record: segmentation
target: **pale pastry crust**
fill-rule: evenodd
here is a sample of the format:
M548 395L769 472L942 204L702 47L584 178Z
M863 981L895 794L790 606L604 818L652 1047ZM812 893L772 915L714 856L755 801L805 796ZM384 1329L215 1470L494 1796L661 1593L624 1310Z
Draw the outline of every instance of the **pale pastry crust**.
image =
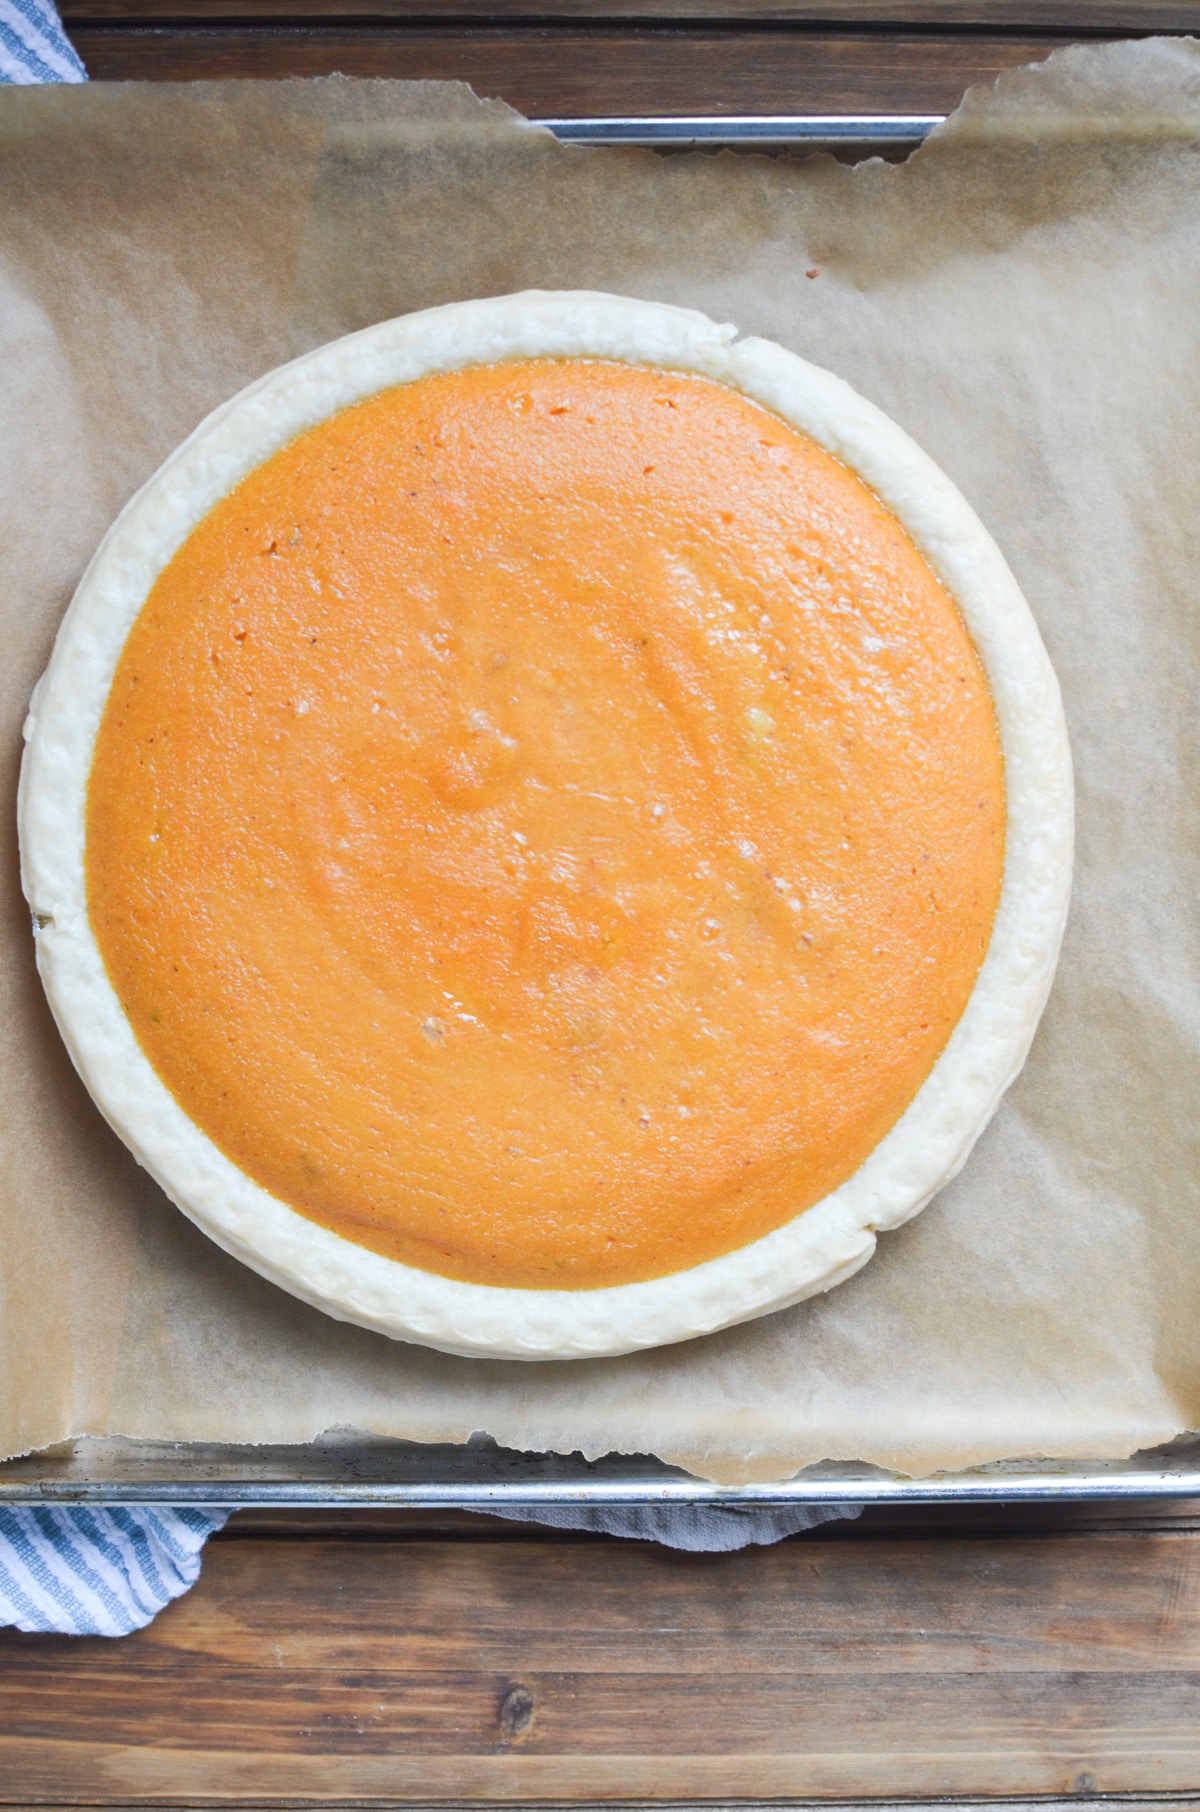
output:
M222 1247L266 1277L333 1316L455 1354L535 1360L609 1355L690 1338L788 1306L847 1279L873 1255L877 1233L907 1221L956 1173L1024 1061L1051 983L1069 902L1073 835L1072 769L1058 685L1028 607L996 546L951 482L896 425L842 381L779 347L684 309L589 292L533 292L446 306L381 324L335 342L267 375L208 417L121 512L81 581L29 710L19 804L23 886L34 915L38 965L54 1014L75 1064L105 1117L177 1205ZM360 1247L300 1215L245 1176L184 1113L145 1058L112 988L88 920L85 885L85 800L95 738L126 637L158 575L202 517L249 472L303 430L381 389L439 371L526 357L597 357L702 374L738 389L820 443L856 470L899 519L957 601L990 678L1007 770L1007 841L1003 888L989 949L963 1015L924 1086L898 1122L849 1181L786 1225L728 1255L655 1280L589 1290L525 1290L464 1283L415 1269Z

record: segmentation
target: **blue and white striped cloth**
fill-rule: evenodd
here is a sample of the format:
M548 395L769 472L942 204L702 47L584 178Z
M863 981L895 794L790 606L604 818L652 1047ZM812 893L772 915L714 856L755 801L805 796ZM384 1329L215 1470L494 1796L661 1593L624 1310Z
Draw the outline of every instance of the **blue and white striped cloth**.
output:
M88 78L84 66L67 38L52 0L0 0L0 83L27 85L86 82Z
M700 1504L657 1504L627 1507L563 1506L532 1511L503 1508L491 1512L512 1521L533 1521L556 1528L583 1530L627 1539L652 1541L678 1550L697 1552L730 1552L754 1545L769 1545L829 1521L854 1519L861 1515L863 1505L798 1505L774 1507L717 1506Z
M188 1590L199 1576L203 1544L227 1519L229 1511L193 1508L111 1508L41 1506L0 1508L0 1623L25 1631L116 1637L144 1628L167 1603Z

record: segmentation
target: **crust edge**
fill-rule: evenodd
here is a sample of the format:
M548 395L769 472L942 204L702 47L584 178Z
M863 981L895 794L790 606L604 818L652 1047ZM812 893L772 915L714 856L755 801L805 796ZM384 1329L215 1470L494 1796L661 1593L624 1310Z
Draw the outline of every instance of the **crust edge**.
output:
M19 796L22 883L34 916L38 965L52 1010L76 1067L109 1123L182 1211L231 1254L286 1290L337 1318L461 1356L541 1360L606 1356L679 1341L782 1309L844 1281L871 1258L878 1233L912 1218L959 1169L1024 1061L1052 981L1069 903L1073 834L1071 763L1058 685L1028 606L993 541L951 482L895 424L841 380L791 353L688 310L590 292L534 292L437 308L365 329L268 374L210 415L120 513L81 580L30 708ZM251 1181L187 1118L143 1055L110 984L86 914L83 813L93 745L125 638L155 578L200 518L251 469L308 426L382 388L439 370L533 356L609 357L709 375L745 393L847 461L901 521L957 600L990 678L1005 756L1008 812L1005 878L989 949L961 1019L917 1097L853 1177L790 1223L727 1255L660 1279L588 1291L532 1291L459 1283L367 1251L308 1220Z

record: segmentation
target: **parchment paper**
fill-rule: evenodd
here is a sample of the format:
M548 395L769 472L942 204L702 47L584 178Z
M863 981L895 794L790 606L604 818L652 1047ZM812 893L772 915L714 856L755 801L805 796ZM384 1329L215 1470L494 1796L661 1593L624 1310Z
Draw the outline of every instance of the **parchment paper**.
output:
M721 1481L780 1477L820 1457L861 1458L911 1472L1019 1455L1120 1455L1200 1424L1200 963L1200 46L1155 41L1066 51L979 94L907 165L564 149L505 109L453 86L331 80L0 92L0 716L3 726L0 1264L0 1449L7 1454L86 1432L178 1439L302 1441L333 1425L451 1441L481 1430L515 1448L650 1451ZM74 583L117 509L207 411L262 371L331 337L415 307L530 286L591 286L696 306L835 369L890 412L950 473L995 535L1029 597L1063 684L1079 779L1079 853L1073 914L1057 983L1028 1067L962 1175L853 1281L814 1303L697 1343L608 1362L535 1366L454 1360L341 1325L295 1302L218 1251L167 1202L105 1127L70 1066L41 996L18 878L13 808L22 716Z

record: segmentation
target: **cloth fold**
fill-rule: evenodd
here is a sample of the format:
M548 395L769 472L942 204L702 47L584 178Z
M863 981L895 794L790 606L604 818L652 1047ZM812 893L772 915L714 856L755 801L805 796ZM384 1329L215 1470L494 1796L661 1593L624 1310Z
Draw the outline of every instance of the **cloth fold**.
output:
M509 1520L535 1522L550 1527L603 1533L626 1539L648 1540L674 1549L699 1552L732 1552L751 1545L768 1545L831 1521L858 1518L862 1505L796 1506L765 1508L725 1506L659 1504L646 1506L597 1507L584 1505L537 1509L494 1509L490 1513Z
M51 0L0 0L0 84L30 85L85 82L89 79L85 68L66 35L57 11Z
M62 1506L0 1508L0 1623L28 1632L116 1637L145 1627L161 1609L192 1586L200 1574L202 1548L209 1535L224 1525L230 1513L226 1509Z

